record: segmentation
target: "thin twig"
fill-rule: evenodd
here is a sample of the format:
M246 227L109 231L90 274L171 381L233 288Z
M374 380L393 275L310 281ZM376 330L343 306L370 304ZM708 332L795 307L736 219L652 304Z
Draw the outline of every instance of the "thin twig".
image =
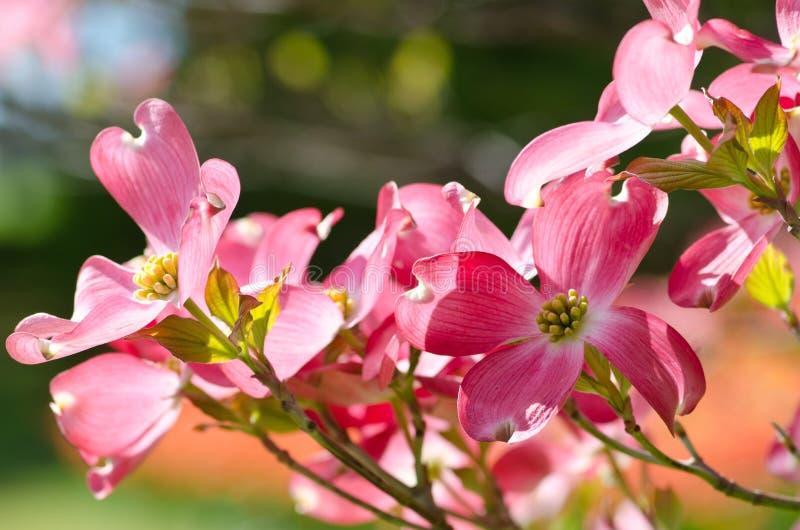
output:
M324 488L332 492L353 504L358 506L370 512L382 520L402 527L406 527L421 530L430 530L429 528L406 520L383 511L339 488L330 481L326 480L315 473L292 458L290 454L285 450L276 445L272 439L266 434L260 433L258 437L261 443L268 451L274 455L279 462Z

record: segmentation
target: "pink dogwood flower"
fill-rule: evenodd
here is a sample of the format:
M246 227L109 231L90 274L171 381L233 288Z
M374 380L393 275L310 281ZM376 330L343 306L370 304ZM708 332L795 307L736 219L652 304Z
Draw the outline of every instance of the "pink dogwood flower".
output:
M797 458L780 440L776 440L772 445L769 451L767 461L767 468L770 473L785 480L793 482L800 482L800 462ZM785 431L789 438L789 441L797 446L800 442L800 408L798 408L791 422Z
M541 188L546 184L577 172L589 174L614 164L608 162L637 144L655 130L679 128L680 124L673 118L665 114L652 121L642 122L628 114L621 102L617 80L613 81L604 90L599 100L597 113L594 120L577 122L557 127L538 136L525 146L512 163L505 184L505 198L510 204L531 208L541 205ZM688 91L680 103L681 108L701 127L713 129L721 127L704 95L697 91Z
M652 18L638 23L626 33L618 47L614 61L613 73L622 106L632 118L646 124L656 124L689 93L695 65L700 55L695 45L696 32L699 27L697 17L700 0L643 0Z
M341 310L320 288L309 283L308 268L312 256L320 242L327 238L332 227L342 216L342 209L336 209L324 218L318 209L304 208L287 213L279 218L268 214L254 214L230 223L220 240L216 252L221 267L231 273L245 292L256 293L272 282L288 264L292 266L279 295L280 312L265 344L265 354L279 378L285 380L294 375L334 338L344 322ZM251 396L259 398L268 395L268 388L254 378L252 370L240 359L212 365L191 364L192 369L206 379L222 386L234 386Z
M797 56L797 46L800 33L800 4L795 0L776 0L776 22L781 44L764 39L738 27L725 19L712 19L703 24L697 36L698 46L702 48L713 46L720 48L747 62L757 66L763 70L779 71L785 68L796 73L800 67L800 61Z
M477 440L521 441L537 434L560 408L582 370L585 344L594 345L625 375L671 429L675 414L690 413L704 393L705 381L699 360L683 337L662 320L640 309L612 305L650 246L665 215L667 195L640 182L626 182L620 195L612 197L606 171L585 180L581 174L545 189L545 205L534 217L532 232L533 259L537 266L541 287L538 291L499 257L481 252L444 254L420 260L413 267L419 285L397 299L396 323L412 345L428 352L454 356L489 353L467 373L461 385L458 403L460 421L466 432Z
M81 456L90 467L86 478L90 490L96 498L101 499L109 495L120 481L134 470L176 421L180 411L181 399L178 393L181 383L181 375L165 366L125 353L107 353L92 358L56 376L50 386L53 401L51 405L59 427L65 438L80 451Z
M26 364L35 364L73 354L128 335L144 327L170 305L179 307L192 295L202 295L207 275L213 261L215 248L239 197L239 181L235 169L224 161L212 159L200 166L194 146L187 129L174 109L164 101L151 99L139 104L133 118L142 131L138 138L119 128L107 128L98 135L91 148L91 164L102 184L145 233L148 245L145 256L121 265L101 256L90 257L84 264L78 276L73 316L68 320L40 312L21 321L5 343L13 359Z
M730 300L741 286L767 246L777 235L784 223L783 219L779 213L756 201L752 192L739 185L700 191L712 204L727 226L710 232L692 244L680 257L669 278L669 295L673 302L684 307L705 307L712 311L717 310ZM800 194L800 151L790 135L775 167L789 200L793 205Z

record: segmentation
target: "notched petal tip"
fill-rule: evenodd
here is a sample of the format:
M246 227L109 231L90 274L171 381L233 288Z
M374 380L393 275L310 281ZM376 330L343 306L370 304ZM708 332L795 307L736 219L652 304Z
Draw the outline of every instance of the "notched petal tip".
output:
M418 278L418 282L417 286L405 292L403 295L408 301L416 303L426 303L432 300L434 296L433 290L424 282Z
M316 232L318 237L321 241L325 241L329 236L333 227L344 215L344 210L341 208L336 208L322 219L316 226Z
M140 133L138 137L134 137L131 133L127 131L123 131L121 134L121 139L124 145L127 145L131 147L138 148L142 147L146 140L146 132L144 129L140 129Z
M222 199L218 195L214 193L208 192L206 194L206 198L209 204L213 207L218 211L223 211L226 207L226 205Z

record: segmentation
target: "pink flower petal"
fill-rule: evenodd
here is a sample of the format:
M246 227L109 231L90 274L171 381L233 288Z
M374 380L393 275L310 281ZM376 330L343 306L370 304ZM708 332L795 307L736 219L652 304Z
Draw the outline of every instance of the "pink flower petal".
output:
M776 19L779 33L782 44L788 48L793 48L796 44L795 40L800 32L800 1L796 0L777 0L776 5Z
M207 278L213 261L217 244L224 231L238 201L240 190L239 178L235 169L229 163L216 159L205 161L199 171L203 186L202 193L191 201L190 213L181 230L179 257L180 264L179 279L180 299L181 303L192 296L202 299Z
M796 52L776 43L766 40L738 27L734 24L724 19L711 19L703 24L697 36L697 47L702 48L714 46L727 51L745 62L752 63L766 63L779 66L790 64Z
M721 218L728 224L734 224L741 223L757 214L755 210L750 206L751 192L742 186L736 185L721 188L701 190L701 194L712 204Z
M638 309L626 307L610 307L588 330L587 341L598 348L625 376L672 430L675 414L687 414L693 410L705 391L705 380L701 364L691 347L681 335L661 319Z
M691 89L679 104L679 105L698 126L705 129L722 129L722 124L718 118L714 115L711 103L706 95L699 91ZM660 130L679 129L683 127L673 116L667 115L658 124L653 127L654 130Z
M620 43L614 60L613 73L620 99L628 114L645 124L656 124L669 113L669 110L681 101L689 91L694 70L695 48L674 41L672 30L663 23L653 20L646 20L636 25L627 32Z
M792 454L788 450L780 441L776 440L770 448L767 460L767 468L770 473L785 480L796 482L800 481L800 461ZM785 431L796 445L800 444L800 407L795 413L791 423Z
M750 116L753 112L757 103L766 90L776 83L776 72L763 72L754 70L754 65L745 63L732 67L721 74L708 86L708 91L711 96L718 97L723 96L728 99L741 109L745 115ZM800 82L792 75L784 75L781 79L781 95L793 99L800 90Z
M463 213L463 217L459 231L450 248L450 252L466 252L479 251L493 254L501 258L520 274L527 278L532 277L535 270L532 261L532 254L527 254L527 261L522 258L506 236L484 215L477 208L480 199L458 183L452 182L444 185L443 192L445 198L453 209Z
M286 286L285 290L280 293L280 312L273 327L266 337L265 346L265 355L272 364L276 374L282 381L292 376L326 346L330 343L344 323L341 312L333 301L324 294L309 291L304 288L295 286Z
M180 385L180 379L177 373L141 360L131 355L111 353L94 357L56 376L51 382L50 389L54 402L53 406L60 429L69 442L83 451L100 456L112 456L135 442L169 410L176 407L175 395Z
M524 259L529 260L530 271L534 276L536 273L535 264L533 263L532 236L533 222L538 208L529 208L522 215L510 239L511 244L515 249L518 255Z
M403 230L396 246L392 264L395 275L402 286L409 286L412 282L411 268L416 259L450 251L453 242L457 236L463 214L450 208L442 195L443 191L442 186L425 183L417 183L404 186L398 190L393 182L383 187L379 200L376 226L380 226L383 222L390 206L396 209L406 209L414 224Z
M375 516L370 512L349 502L327 489L301 475L294 473L290 479L289 492L295 503L295 507L298 512L329 523L341 525L354 525L374 520ZM310 470L327 481L357 498L386 511L396 505L396 501L354 472L344 469L339 462L329 455L325 454L303 463Z
M241 286L251 283L250 275L257 246L267 235L272 224L276 222L278 218L274 215L262 213L255 213L229 223L217 246L216 252L220 267L232 274L239 284Z
M95 256L88 259L83 266L79 275L76 297L76 310L72 320L68 320L41 313L23 320L6 340L6 347L12 358L24 364L36 364L70 355L126 336L142 328L156 318L166 305L166 301L140 302L131 297L136 287L132 281L132 271L103 257Z
M153 251L158 254L177 250L182 226L188 215L190 201L200 192L199 163L193 143L187 129L174 109L164 101L150 98L138 106L134 113L134 122L143 131L138 138L117 127L108 128L99 133L92 146L90 155L92 168L108 191L120 205L143 230Z
M460 356L487 352L506 341L539 333L535 321L543 300L536 290L503 260L491 254L476 252L445 254L420 260L414 266L413 271L418 281L418 286L398 297L395 313L398 326L406 339L417 348L434 353Z
M85 450L81 452L85 460L91 461L91 466L86 475L87 484L94 497L99 500L106 498L125 477L135 470L146 457L152 449L176 422L180 413L180 407L176 407L170 409L157 420L139 439L116 455L102 458L87 454Z
M320 242L326 237L329 226L322 232L318 229L323 220L321 212L314 208L304 208L287 213L274 222L265 236L258 245L254 258L249 283L270 284L288 264L292 264L292 269L286 281L291 284L300 284L306 280L310 260ZM331 226L341 218L342 210L337 209L330 218Z
M390 315L369 337L365 350L362 372L362 376L365 381L377 378L380 388L386 388L391 380L400 354L401 342L398 336L399 332L395 320L394 315ZM405 354L408 355L408 348L405 344Z
M189 365L193 372L202 379L214 385L222 387L232 387L237 388L249 396L256 398L263 398L270 394L269 389L255 378L253 371L242 361L237 359L228 362L213 364L190 363Z
M625 180L622 192L614 197L610 197L611 185L605 179L606 173L597 173L591 178L572 177L557 187L545 190L545 206L537 213L533 226L533 253L541 284L541 292L546 298L573 288L588 299L590 309L611 304L627 283L651 244L666 213L668 195L636 179Z
M413 222L407 211L395 209L390 211L380 227L367 236L351 254L344 263L333 270L325 284L346 290L355 307L353 312L347 319L347 326L353 326L366 317L379 301L391 284L392 262L398 239L398 233L407 229Z
M650 133L651 127L628 117L613 123L587 121L568 124L546 132L532 140L518 155L511 165L505 185L505 198L511 204L528 208L541 206L540 190L546 183L598 165L630 148L638 143Z
M732 225L711 232L694 243L680 257L669 278L669 295L673 302L684 307L707 307L713 312L729 301L743 283L768 244L778 232L782 223L780 219L772 215L762 219L757 215L744 225Z
M583 365L584 347L582 341L563 341L557 344L552 343L545 337L540 335L529 340L501 347L490 353L467 373L461 385L458 402L459 419L466 433L474 439L481 441L506 441L510 443L522 441L538 433L557 412L572 389Z
M677 34L684 30L685 26L689 25L690 29L696 24L700 0L644 0L645 5L652 18L663 23L669 27L673 34Z

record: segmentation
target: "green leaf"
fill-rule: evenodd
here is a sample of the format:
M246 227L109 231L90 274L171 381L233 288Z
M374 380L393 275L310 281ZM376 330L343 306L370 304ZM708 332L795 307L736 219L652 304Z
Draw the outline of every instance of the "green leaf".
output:
M143 338L148 337L154 339L178 358L186 362L217 363L229 361L237 358L237 351L229 341L224 341L213 333L197 320L170 315L154 326L144 329L131 336L130 338Z
M585 361L598 381L602 383L610 381L611 368L608 360L593 346L587 343L585 345Z
M768 182L772 182L773 166L779 155L782 151L788 136L787 118L779 103L780 93L780 81L767 90L760 99L754 110L754 121L749 136L749 144L752 152L754 169L765 178Z
M726 142L719 143L711 154L707 163L707 169L717 175L724 175L734 181L747 185L751 183L751 177L748 171L748 166L749 154L734 140L730 140Z
M272 397L261 399L254 399L243 394L239 394L233 404L233 407L252 424L268 432L277 433L286 433L298 430L298 426L288 415L282 408L280 403L276 398Z
M239 418L234 413L221 403L195 387L189 386L182 391L182 395L191 401L193 405L199 409L208 416L220 422L231 423L235 424L239 422Z
M224 322L230 327L234 326L239 316L239 287L236 281L232 275L217 265L212 270L209 274L205 292L205 297L206 303L211 314Z
M665 530L679 530L681 527L682 511L679 499L670 487L665 489L656 489L654 495L653 509L655 518L657 523L657 528Z
M278 298L283 285L283 278L281 280L263 289L256 297L260 304L250 311L251 319L249 336L253 346L258 352L263 352L264 344L267 334L272 327L280 311L279 302Z
M723 143L728 141L735 140L744 150L749 151L749 136L753 125L740 109L729 100L723 97L718 98L712 98L712 109L714 113L720 120L723 124L723 132L719 142Z
M787 309L793 292L793 273L784 254L771 245L769 245L753 269L745 282L745 286L749 294L756 300L765 306L777 309Z
M460 480L464 489L480 494L484 493L484 481L479 477L476 469L471 467L463 468L453 469L453 471Z
M723 173L719 173L708 167L706 163L694 160L667 160L645 157L641 157L632 161L628 166L625 171L666 192L682 189L693 190L715 188L729 186L736 183L731 177Z

